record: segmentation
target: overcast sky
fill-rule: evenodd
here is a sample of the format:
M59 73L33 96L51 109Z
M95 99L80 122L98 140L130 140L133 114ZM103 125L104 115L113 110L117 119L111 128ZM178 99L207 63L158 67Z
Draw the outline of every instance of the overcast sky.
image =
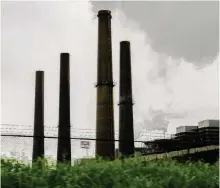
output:
M211 1L203 1L199 2L193 1L167 1L132 2L100 1L94 1L93 4L94 5L93 10L96 11L100 9L109 9L113 10L118 8L122 9L127 17L134 20L140 24L140 28L146 32L150 39L148 42L154 50L160 53L164 53L177 59L182 58L188 62L192 62L199 67L203 66L208 63L212 63L218 54L219 50L219 2L217 1L209 2Z
M129 40L131 44L133 91L135 103L134 108L134 122L136 131L142 127L150 129L160 127L168 127L168 132L174 132L176 127L182 125L196 125L198 121L210 118L218 120L218 69L219 53L218 42L219 38L218 23L218 2L133 2L125 3L113 2L107 3L96 2L2 2L2 71L1 75L2 93L2 123L13 124L33 125L34 107L35 70L45 70L45 125L52 126L58 126L59 70L59 57L61 52L70 52L71 108L71 123L74 128L95 128L96 98L96 90L94 86L96 82L97 64L97 11L103 8L112 10L113 75L115 81L119 84L119 42L123 40ZM115 110L115 129L118 130L118 85L114 88Z

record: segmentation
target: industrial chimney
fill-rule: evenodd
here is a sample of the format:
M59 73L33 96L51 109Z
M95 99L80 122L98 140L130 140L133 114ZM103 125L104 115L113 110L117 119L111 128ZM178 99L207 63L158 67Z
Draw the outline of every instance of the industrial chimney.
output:
M66 161L67 162L71 162L71 150L70 129L70 83L69 78L70 80L69 69L69 54L67 53L61 53L60 58L60 84L59 113L59 117L58 138L58 143L57 160L58 162L62 162Z
M35 103L34 122L34 130L33 149L33 155L32 157L33 161L37 159L39 157L44 157L44 72L42 71L36 71L36 75L35 92Z
M111 31L111 12L107 10L100 10L98 13L98 65L97 86L96 84L97 90L97 108L96 127L97 131L96 136L96 156L99 156L105 159L112 160L114 159L115 153L114 130L114 121L113 98L113 91L114 83L113 85L112 66L112 54Z
M121 43L120 41L120 86L119 93L120 91L119 112L119 152L120 152L122 156L127 157L133 154L134 154L134 140L133 119L133 108L132 89L131 68L130 46L130 42L126 41L122 41Z

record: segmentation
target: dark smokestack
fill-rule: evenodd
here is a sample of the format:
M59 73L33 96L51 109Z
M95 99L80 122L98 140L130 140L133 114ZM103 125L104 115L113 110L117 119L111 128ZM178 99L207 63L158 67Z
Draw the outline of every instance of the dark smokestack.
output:
M61 53L60 58L60 88L59 109L59 118L58 139L58 146L57 161L59 162L63 162L65 161L70 162L71 160L71 150L70 129L70 83L69 78L70 80L69 69L69 54L67 53Z
M103 159L108 159L113 160L115 155L114 129L114 124L113 101L113 89L112 64L112 55L111 32L111 12L107 10L102 10L98 12L98 21L99 19L98 26L98 64L97 87L97 122L96 126L97 130L96 139L97 137L96 146L96 155L105 158ZM100 141L104 139L109 141Z
M44 72L42 71L36 71L36 75L35 92L35 105L34 124L34 130L33 149L33 155L32 157L33 161L37 159L39 157L44 157Z
M133 108L132 89L131 68L130 46L130 42L126 41L122 41L121 43L120 41L120 89L119 116L119 151L120 151L122 155L126 157L131 155L134 154L134 140L133 119Z

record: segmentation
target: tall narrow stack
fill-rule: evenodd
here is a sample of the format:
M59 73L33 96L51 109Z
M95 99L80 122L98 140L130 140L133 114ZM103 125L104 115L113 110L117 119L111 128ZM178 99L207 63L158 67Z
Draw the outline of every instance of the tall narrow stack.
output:
M71 150L70 129L70 83L69 78L70 80L69 69L69 54L67 53L61 53L60 60L60 88L59 109L59 119L58 140L58 144L57 161L60 162L65 162L63 161L70 162L71 160Z
M39 157L43 157L44 155L44 72L42 71L36 71L35 96L35 105L34 124L34 131L33 150L33 155L32 157L33 161L37 159Z
M134 154L134 140L133 119L133 108L132 89L131 68L130 46L130 42L126 41L122 41L121 43L120 41L120 89L119 116L119 151L122 155L126 157L131 155Z
M97 83L96 88L97 86L97 112L96 127L97 131L96 136L96 155L110 160L114 159L115 153L114 130L114 120L113 97L113 89L114 83L113 85L112 66L112 53L111 30L111 12L107 10L102 10L98 12L98 70Z

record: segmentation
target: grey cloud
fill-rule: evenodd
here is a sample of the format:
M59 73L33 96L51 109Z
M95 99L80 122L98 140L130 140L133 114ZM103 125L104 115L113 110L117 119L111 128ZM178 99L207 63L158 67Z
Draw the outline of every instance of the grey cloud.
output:
M162 54L163 55L159 55L158 58L157 65L156 63L149 72L147 76L148 80L152 82L152 83L156 83L160 78L164 78L168 75L167 74L169 67L167 60L168 57L166 55ZM179 63L175 64L178 65L178 64Z
M187 114L186 112L180 113L182 114L178 113L179 114L173 113L167 113L161 110L154 110L151 108L149 109L149 113L151 116L158 117L165 117L165 116L169 119L177 119L184 118Z
M180 114L181 113L175 114L177 113L167 113L161 110L157 110L149 109L149 115L153 118L151 119L145 119L143 123L143 128L145 128L147 130L159 129L162 130L167 130L167 128L170 122L170 120L176 119L180 119L185 117L188 114L184 113Z
M218 44L219 38L219 2L217 1L183 2L185 1L169 2L97 2L92 2L94 6L93 9L95 13L100 9L108 9L113 10L117 8L122 8L128 18L138 21L142 29L147 33L150 38L151 45L155 51L166 54L178 59L182 58L187 61L192 62L201 68L206 64L212 62L219 52L219 48ZM161 76L165 74L164 70L161 75Z
M144 126L146 130L151 130L155 129L160 130L167 130L167 128L169 124L169 122L164 115L158 115L154 116L151 120L149 119L145 119L144 122Z

